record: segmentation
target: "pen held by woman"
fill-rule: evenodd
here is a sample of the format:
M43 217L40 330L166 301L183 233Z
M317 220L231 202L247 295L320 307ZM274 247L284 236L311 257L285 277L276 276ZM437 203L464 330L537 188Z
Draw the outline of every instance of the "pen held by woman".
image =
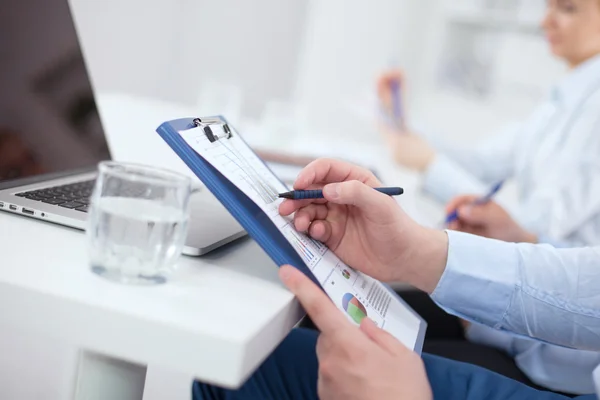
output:
M380 101L381 114L383 122L389 129L393 130L397 134L406 132L403 98L403 74L401 70L397 69L393 69L380 78L378 85L378 89Z
M499 192L505 182L502 181L497 184L493 186L489 192L484 196L474 201L472 205L482 205L487 203L492 200L495 195ZM446 226L455 221L459 218L459 213L458 209L453 210L446 218Z

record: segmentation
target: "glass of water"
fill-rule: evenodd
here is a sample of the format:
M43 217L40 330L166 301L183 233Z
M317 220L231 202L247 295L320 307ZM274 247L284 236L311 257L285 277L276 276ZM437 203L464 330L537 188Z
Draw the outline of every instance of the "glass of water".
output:
M166 282L181 254L186 239L189 216L189 199L191 191L191 181L188 177L172 172L148 166L116 162L103 162L99 164L99 172L91 200L87 232L91 268L94 273L116 282L146 285L162 283Z

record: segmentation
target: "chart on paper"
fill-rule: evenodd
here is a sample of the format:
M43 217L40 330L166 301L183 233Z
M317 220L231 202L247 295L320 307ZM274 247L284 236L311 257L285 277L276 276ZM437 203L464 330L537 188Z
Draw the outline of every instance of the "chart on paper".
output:
M282 232L311 270L320 262L323 256L328 250L324 245L310 238L305 234L297 232L292 225L289 223L283 227Z

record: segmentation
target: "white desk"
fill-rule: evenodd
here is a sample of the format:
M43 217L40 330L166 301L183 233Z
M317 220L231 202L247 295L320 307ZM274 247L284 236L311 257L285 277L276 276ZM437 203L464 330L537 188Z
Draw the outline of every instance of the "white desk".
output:
M109 283L88 270L85 235L81 232L0 212L2 264L0 268L0 318L2 322L27 330L68 340L84 350L104 354L115 359L85 357L80 364L80 389L76 398L110 399L141 398L146 364L155 364L228 387L238 386L262 362L300 319L300 308L291 294L279 282L275 265L253 241L245 240L202 258L182 258L179 269L168 284L152 287L136 287ZM96 391L95 397L84 397L85 392ZM130 378L119 380L119 375Z
M0 305L0 322L12 325L24 331L39 332L74 344L83 351L79 364L76 399L142 399L147 364L154 365L228 387L238 386L253 372L299 320L301 311L293 296L278 282L276 266L253 241L246 239L201 258L182 258L179 269L168 284L155 287L135 287L109 283L88 271L85 236L81 232L0 212ZM122 96L100 96L100 104L110 141L117 159L157 164L156 154L170 151L153 130L162 120L195 114L180 106ZM337 140L302 137L286 147L302 154L341 156L351 159L365 160L376 169L385 184L403 186L407 192L397 200L412 217L425 225L435 225L443 216L439 206L421 195L418 186L418 177L394 166L382 146L343 145ZM185 166L170 152L160 161L160 165L185 172ZM142 139L145 146L137 146Z

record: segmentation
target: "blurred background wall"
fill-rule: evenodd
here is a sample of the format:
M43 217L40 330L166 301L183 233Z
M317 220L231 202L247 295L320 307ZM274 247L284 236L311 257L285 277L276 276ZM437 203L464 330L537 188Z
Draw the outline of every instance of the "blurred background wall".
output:
M297 116L316 130L327 124L327 133L362 139L370 125L368 118L375 114L374 83L379 72L392 66L406 70L409 114L416 123L426 120L430 128L463 141L489 134L490 127L527 115L532 106L563 71L563 67L550 56L539 28L545 2L540 0L374 0L369 2L337 0L257 0L250 2L235 0L155 0L151 3L140 0L115 1L71 0L85 52L97 90L124 92L197 106L200 114L228 106L239 128L284 113Z

